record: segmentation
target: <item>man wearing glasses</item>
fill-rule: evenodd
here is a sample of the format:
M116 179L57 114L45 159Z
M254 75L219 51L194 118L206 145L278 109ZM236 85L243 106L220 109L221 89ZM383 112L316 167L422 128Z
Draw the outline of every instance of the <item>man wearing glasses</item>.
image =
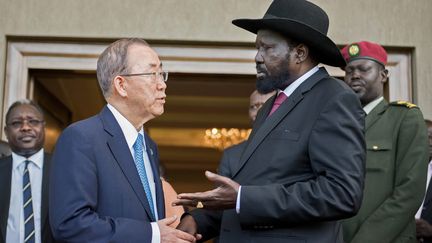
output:
M158 169L159 164L156 144L144 132L144 123L164 113L166 82L169 75L162 70L162 64L156 52L142 39L122 39L113 43L100 55L97 65L97 77L107 104L98 115L71 125L60 135L53 157L53 168L50 189L51 226L56 239L68 242L195 242L195 237L170 227L177 217L165 218L163 193Z
M38 243L45 242L54 242L48 220L48 182L50 166L50 156L44 152L43 146L45 137L44 129L45 125L42 109L33 102L29 100L21 100L12 104L6 114L6 125L4 129L9 145L12 151L11 155L0 160L0 243L9 242L21 243L26 242Z

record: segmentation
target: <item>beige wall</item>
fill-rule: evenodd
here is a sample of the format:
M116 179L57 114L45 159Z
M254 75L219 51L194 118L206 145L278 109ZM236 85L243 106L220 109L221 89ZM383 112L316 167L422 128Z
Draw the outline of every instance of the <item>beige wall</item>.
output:
M0 102L2 102L5 74L6 36L55 37L92 38L115 38L131 36L142 37L146 39L171 40L250 42L254 41L254 36L235 27L230 23L232 19L242 17L261 18L271 0L126 0L122 1L110 0L0 0ZM314 2L323 7L330 17L330 35L337 44L345 44L353 41L368 40L379 42L387 46L414 47L414 99L421 107L426 117L432 118L432 97L427 94L432 88L432 69L428 58L432 56L432 0L426 0L330 0L315 0Z

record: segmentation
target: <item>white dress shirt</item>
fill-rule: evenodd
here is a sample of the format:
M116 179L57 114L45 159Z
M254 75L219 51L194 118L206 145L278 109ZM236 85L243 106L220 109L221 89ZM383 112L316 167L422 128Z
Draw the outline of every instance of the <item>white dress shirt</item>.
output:
M384 99L382 96L372 101L365 106L364 105L363 109L367 115Z
M9 212L7 223L6 240L7 243L24 243L24 221L23 198L23 178L26 159L31 161L28 165L31 187L32 198L34 218L35 234L35 243L41 243L41 203L43 168L44 151L42 148L40 151L28 158L19 155L12 152L12 166L11 189Z
M428 165L427 177L426 184L426 193L427 193L428 188L429 184L432 174L432 160L431 160ZM423 209L424 203L425 198L424 198L420 207L415 215L416 220L421 218L421 214ZM425 193L425 195L426 198L426 194Z
M133 146L137 138L139 132L143 137L144 159L144 164L147 177L151 192L156 220L158 220L157 208L156 199L156 191L155 187L154 178L150 161L148 157L143 128L138 132L135 128L116 108L109 104L107 106L114 116L120 127L125 137L126 141L131 153L132 157L134 157L134 150ZM160 231L158 226L156 222L151 222L152 231L153 235L152 239L152 243L160 243Z
M320 69L318 68L320 67L316 66L315 67L311 69L300 77L285 88L285 90L278 90L278 94L283 91L288 98L302 83L314 74ZM240 185L238 192L236 202L236 212L239 213L240 213L240 201L241 191L241 187Z

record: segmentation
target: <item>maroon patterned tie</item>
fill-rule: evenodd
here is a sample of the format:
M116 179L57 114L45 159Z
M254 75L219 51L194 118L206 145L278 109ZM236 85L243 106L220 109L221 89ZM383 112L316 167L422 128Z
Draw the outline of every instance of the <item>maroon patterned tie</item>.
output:
M276 98L273 105L271 110L268 116L269 116L275 112L284 101L288 98L284 92L280 92Z

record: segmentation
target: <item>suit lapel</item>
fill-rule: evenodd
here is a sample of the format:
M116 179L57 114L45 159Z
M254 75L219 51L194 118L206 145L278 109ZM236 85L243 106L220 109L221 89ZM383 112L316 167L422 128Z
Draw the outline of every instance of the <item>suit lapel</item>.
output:
M5 241L8 216L9 212L11 188L12 166L12 156L7 157L0 160L0 238L0 242Z
M107 142L110 150L117 163L118 163L121 169L139 200L145 209L149 218L153 221L155 221L155 219L152 215L148 201L145 197L145 193L140 179L132 156L130 150L128 146L125 138L121 129L110 110L105 106L100 115L103 122L105 131L112 136L110 137Z
M144 133L146 142L146 148L152 169L154 179L156 196L157 209L158 213L159 219L164 218L165 218L165 207L164 202L163 191L159 173L159 165L157 162L158 157L157 159L156 149L148 136L146 133Z
M256 133L265 121L267 117L271 110L273 104L277 96L278 95L274 95L266 101L262 108L259 110L255 121L253 124L252 130L247 140L246 140L241 153L239 154L240 156L239 158L241 159L246 150ZM244 163L236 163L232 168L232 172L231 174L233 178L237 171L242 167Z
M322 68L302 83L281 105L271 116L267 117L271 109L270 103L266 104L265 109L260 115L260 120L257 121L257 124L254 124L253 130L243 153L241 156L239 165L237 169L233 174L233 176L236 176L259 145L270 132L291 112L304 97L304 94L308 92L319 81L328 76L328 73ZM275 98L273 98L271 104L275 103L274 102Z
M366 117L365 120L365 129L366 131L378 120L388 107L388 103L386 100L382 100Z
M45 227L51 227L47 224L48 212L48 204L49 196L48 198L49 192L49 176L51 164L50 162L51 156L48 154L44 153L44 157L43 161L44 161L43 167L42 184L41 206L41 232L45 232L44 226ZM42 234L41 236L43 240L44 239Z

